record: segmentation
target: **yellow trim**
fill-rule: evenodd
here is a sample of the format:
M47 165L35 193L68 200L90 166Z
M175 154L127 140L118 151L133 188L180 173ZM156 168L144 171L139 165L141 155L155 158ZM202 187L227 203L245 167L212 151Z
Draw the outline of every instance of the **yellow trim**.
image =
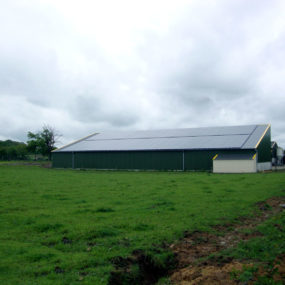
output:
M256 149L258 147L261 141L265 135L268 130L271 126L269 123L266 129L261 137L257 143L255 147Z
M256 156L256 154L254 154L252 158L252 160L254 160Z
M214 161L218 156L218 154L216 154L213 158Z
M93 133L89 135L75 141L65 145L59 148L56 148L58 149L51 151L54 152L55 152L69 146L79 142L92 136L98 133Z

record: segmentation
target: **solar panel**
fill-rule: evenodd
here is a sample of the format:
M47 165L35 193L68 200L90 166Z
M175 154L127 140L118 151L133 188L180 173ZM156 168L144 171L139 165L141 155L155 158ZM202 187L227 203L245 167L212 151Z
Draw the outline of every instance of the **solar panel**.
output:
M63 150L68 151L90 151L94 150L99 151L106 151L110 150L114 151L141 150L168 150L175 149L173 150L184 149L201 149L216 148L214 149L223 148L240 148L244 142L248 135L236 135L234 136L214 136L192 137L159 138L134 139L90 140L84 140L73 145L68 146Z
M95 140L120 139L143 138L152 138L175 137L184 137L188 136L197 137L203 136L234 135L248 135L253 131L256 126L254 125L249 125L247 126L221 127L203 128L189 128L181 129L159 130L133 131L118 131L99 133L87 138L87 140Z
M242 126L222 127L182 129L160 130L138 131L128 131L122 132L116 131L112 132L98 133L59 149L58 151L123 151L146 150L155 150L206 149L254 149L256 145L269 125L248 125L246 126Z

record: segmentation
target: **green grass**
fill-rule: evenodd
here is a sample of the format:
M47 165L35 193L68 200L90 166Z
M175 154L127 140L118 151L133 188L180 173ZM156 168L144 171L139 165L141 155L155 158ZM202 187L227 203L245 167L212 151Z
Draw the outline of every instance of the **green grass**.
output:
M274 281L274 277L279 276L279 270L275 267L278 263L278 258L284 257L285 251L285 213L284 211L277 215L274 216L250 231L258 230L263 236L259 237L253 238L248 241L243 241L235 248L230 249L220 253L219 255L225 257L229 256L243 261L254 264L251 266L247 266L241 271L233 272L233 276L235 280L245 283L249 281L255 280L254 284L259 285L264 284L283 284L282 281ZM262 268L262 273L258 272L258 268Z
M253 238L249 241L240 243L239 246L231 251L233 257L239 259L243 258L249 260L257 260L263 262L272 262L279 256L285 252L285 213L283 212L278 215L271 218L261 225L256 228L262 235L262 237Z
M47 169L34 166L0 165L0 284L106 284L112 269L112 261L117 256L125 257L130 256L133 251L139 249L153 255L159 262L163 262L163 256L168 256L163 251L155 250L161 245L182 237L184 230L208 230L213 225L233 221L236 217L252 214L253 205L258 201L264 200L272 196L284 195L285 173L269 173L230 175L222 175L205 173L157 172L128 172L80 171Z

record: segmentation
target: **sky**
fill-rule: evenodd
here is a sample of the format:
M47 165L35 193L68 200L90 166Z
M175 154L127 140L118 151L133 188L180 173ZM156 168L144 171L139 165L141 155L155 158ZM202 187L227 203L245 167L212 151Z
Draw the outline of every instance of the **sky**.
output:
M183 128L256 124L271 124L272 139L285 148L285 0L221 0L217 1L205 0L150 0L89 0L0 0L0 140L10 139L27 142L27 133L40 131L45 124L53 127L61 136L58 146L68 143L92 133L114 130L137 130Z

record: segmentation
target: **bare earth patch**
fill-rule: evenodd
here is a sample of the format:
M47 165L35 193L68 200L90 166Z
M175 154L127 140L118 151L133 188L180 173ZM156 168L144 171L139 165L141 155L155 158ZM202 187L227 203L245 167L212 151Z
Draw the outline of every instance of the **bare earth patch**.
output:
M186 268L182 269L177 272L173 273L171 279L175 284L186 285L192 285L201 284L206 285L214 284L212 285L229 284L229 285L236 284L252 284L256 281L258 276L268 276L272 275L272 273L262 266L259 267L255 274L253 279L249 282L245 283L241 283L233 279L234 273L237 272L241 272L246 268L253 268L254 264L248 263L248 264L236 261L232 261L222 265L210 265L190 266ZM285 255L276 259L275 265L272 270L276 269L276 273L273 274L272 278L275 282L284 282L285 272Z
M237 284L231 277L230 273L234 270L242 270L243 264L239 262L231 262L222 266L212 265L204 266L206 265L196 266L190 266L186 268L180 270L174 273L171 278L174 283L181 284L194 284L214 284L212 285L219 284Z
M236 246L241 241L245 241L262 235L257 231L251 232L257 225L276 214L280 213L284 209L279 205L284 204L284 197L274 197L262 202L256 204L261 212L253 217L239 219L238 223L213 227L213 231L218 233L196 232L191 233L185 232L184 238L178 242L171 245L170 248L175 253L177 260L177 267L172 273L170 278L173 283L182 285L191 284L239 284L232 277L232 272L237 271L241 271L245 266L249 267L254 265L244 263L230 259L213 259L203 262L202 259L212 254L220 252L222 250ZM284 256L276 260L276 267L279 273L273 277L278 281L285 277L285 260ZM261 276L268 273L264 268L260 267L257 273Z

